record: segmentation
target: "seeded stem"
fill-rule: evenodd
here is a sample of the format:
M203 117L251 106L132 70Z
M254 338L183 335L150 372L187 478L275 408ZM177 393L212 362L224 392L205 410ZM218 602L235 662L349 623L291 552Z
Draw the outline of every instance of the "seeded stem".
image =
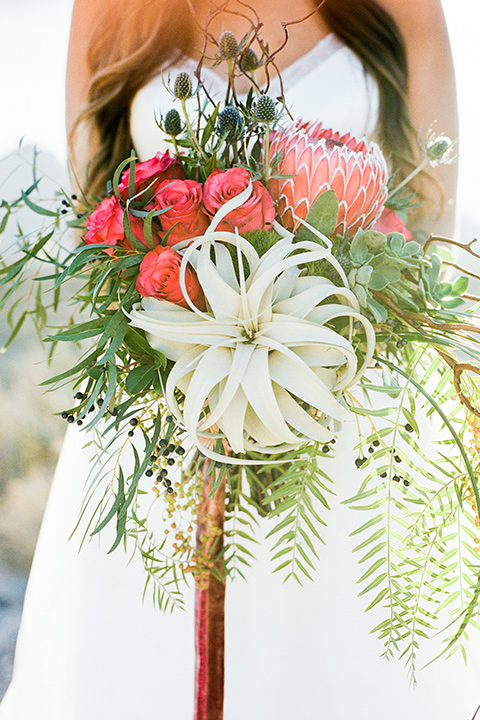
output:
M190 135L202 159L206 162L208 160L199 143L194 132L190 122L186 108L186 104L184 99L181 99L181 103L184 116L187 128Z

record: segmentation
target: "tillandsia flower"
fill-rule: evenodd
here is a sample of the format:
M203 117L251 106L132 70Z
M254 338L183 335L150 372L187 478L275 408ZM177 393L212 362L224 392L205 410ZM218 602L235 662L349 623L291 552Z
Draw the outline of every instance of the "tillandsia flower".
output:
M197 239L185 250L182 263L182 274L189 261L194 265L208 304L208 312L201 312L189 301L190 310L148 297L130 315L132 324L147 331L150 344L175 362L166 382L165 397L169 409L204 454L217 460L223 456L207 447L216 439L225 439L234 453L257 451L274 454L298 447L310 441L325 443L333 437L332 422L344 420L349 413L342 401L342 391L357 380L371 359L374 346L374 331L368 320L358 312L358 301L348 288L335 286L322 276L301 276L301 267L304 263L326 258L335 263L328 249L314 242L292 243L290 234L283 232L284 237L260 258L251 244L237 234L214 232ZM350 323L346 322L346 334L337 333L328 323L339 318L353 318L363 325L367 340L364 361L360 368L349 334ZM237 246L238 277L228 248L227 243ZM183 409L178 405L178 389L184 396ZM248 277L244 277L242 255L249 268ZM277 232L283 229L276 223Z
M207 179L204 186L204 204L207 211L212 216L232 198L237 196L252 183L252 191L248 200L240 206L228 213L218 226L218 230L232 231L236 229L240 232L271 228L275 217L275 211L272 198L267 190L260 181L251 182L250 174L245 168L235 167L228 170L215 170Z
M154 297L185 308L189 306L181 287L179 280L182 256L169 247L158 246L146 254L142 261L136 283L136 289L143 297ZM187 265L184 272L184 282L190 301L200 310L205 310L205 301L202 289L199 283L195 272Z
M206 231L210 221L204 209L202 200L203 196L201 183L191 180L176 180L174 181L166 181L161 184L155 198L155 204L158 210L163 210L162 214L158 216L164 234L170 230L167 241L169 245L174 245L179 242L198 235Z
M101 201L97 207L87 219L87 226L88 230L83 241L87 244L106 244L114 246L124 239L123 217L124 211L119 199L115 195ZM105 250L111 254L113 250Z
M357 140L349 134L341 135L314 123L304 123L300 121L283 130L271 132L270 159L277 153L282 153L282 158L274 173L292 176L284 179L271 179L269 186L272 196L277 204L277 212L284 226L290 229L299 227L295 217L305 218L311 206L321 193L327 190L335 190L339 203L339 216L335 233L354 235L359 228L367 229L380 215L387 196L387 182L388 178L386 162L377 144Z
M185 173L177 158L172 157L167 150L165 153L157 153L154 157L135 166L135 178L133 196L139 196L135 199L143 200L142 194L145 194L145 200L150 199L158 189L159 185L165 180L182 179L185 177ZM123 172L119 188L120 195L123 200L128 200L129 194L130 168Z

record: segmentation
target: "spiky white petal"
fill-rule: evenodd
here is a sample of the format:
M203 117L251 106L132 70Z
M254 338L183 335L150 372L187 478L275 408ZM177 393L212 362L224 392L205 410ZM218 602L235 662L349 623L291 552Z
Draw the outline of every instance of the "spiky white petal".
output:
M167 406L204 454L215 459L223 457L211 449L212 441L222 437L235 454L253 450L272 454L299 447L309 441L325 443L333 437L333 425L347 416L348 411L342 399L342 391L357 380L372 357L375 341L372 325L360 313L356 296L346 287L337 287L324 277L302 277L300 268L306 263L322 259L333 261L329 241L325 239L325 247L313 242L293 243L289 232L262 257L238 234L210 232L194 240L183 252L181 283L189 261L195 267L209 307L206 313L191 305L191 311L164 301L146 297L130 314L132 324L146 330L150 344L175 362L166 383L165 396ZM329 324L331 320L342 316L358 320L364 325L367 341L366 357L360 370L351 339L335 331ZM227 243L237 248L240 272L238 278ZM183 408L179 406L177 388L184 394ZM248 277L244 277L242 256L249 267Z

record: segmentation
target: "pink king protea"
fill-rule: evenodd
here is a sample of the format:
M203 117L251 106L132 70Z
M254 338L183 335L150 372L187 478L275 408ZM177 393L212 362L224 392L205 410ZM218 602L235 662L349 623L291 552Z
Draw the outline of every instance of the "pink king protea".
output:
M381 150L375 143L359 142L348 133L343 135L324 128L318 123L303 123L299 121L284 130L279 130L271 133L270 157L283 150L282 158L274 174L291 175L289 179L271 180L269 187L282 223L288 229L295 229L299 223L294 219L294 215L304 219L313 203L321 193L327 190L335 190L339 203L339 216L335 233L345 234L347 230L351 238L359 228L365 229L372 225L382 212L383 205L387 197L387 166Z

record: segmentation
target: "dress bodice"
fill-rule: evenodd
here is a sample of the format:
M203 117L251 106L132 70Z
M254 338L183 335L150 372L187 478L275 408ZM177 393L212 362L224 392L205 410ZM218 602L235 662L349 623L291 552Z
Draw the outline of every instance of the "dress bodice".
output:
M316 44L313 49L286 68L282 73L283 86L289 110L294 117L301 117L307 121L320 121L327 127L343 132L350 132L357 137L373 138L378 118L378 88L376 82L365 70L358 57L331 32ZM164 137L154 119L165 113L173 106L173 99L166 86L165 77L158 75L140 90L135 97L131 109L131 132L135 147L142 161L150 157L166 147ZM212 95L222 98L226 90L225 81L215 71L205 65L202 72L205 85ZM193 74L198 64L194 59L187 59L176 69L171 72L173 78L178 70L185 70ZM280 81L275 76L268 92L273 98L280 94Z

